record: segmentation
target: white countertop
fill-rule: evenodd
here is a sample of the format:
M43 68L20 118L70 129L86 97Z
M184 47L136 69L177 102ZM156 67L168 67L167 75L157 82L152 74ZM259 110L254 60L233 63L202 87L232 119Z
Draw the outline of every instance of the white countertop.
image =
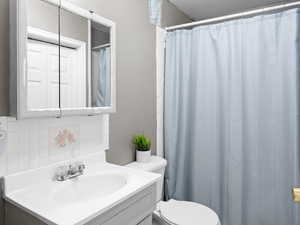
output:
M81 225L90 221L125 200L129 198L158 181L161 175L132 169L127 167L118 166L103 162L98 163L88 164L84 175L74 179L61 182L52 180L53 172L57 165L12 175L4 177L4 196L5 200L21 208L31 214L37 217L44 222L51 225ZM100 176L113 177L117 178L119 176L124 177L126 181L120 189L117 188L115 192L109 194L97 193L97 186L101 187ZM79 195L72 195L72 188L77 186L81 182L85 182L85 179L91 182L94 178L96 183L92 183L87 190L92 190L96 192L91 195L85 192ZM72 198L66 198L61 192L70 189L67 196L71 196Z

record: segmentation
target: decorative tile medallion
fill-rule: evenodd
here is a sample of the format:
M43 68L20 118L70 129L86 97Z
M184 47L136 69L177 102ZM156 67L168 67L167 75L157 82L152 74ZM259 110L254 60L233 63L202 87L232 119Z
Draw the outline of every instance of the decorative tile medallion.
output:
M52 153L54 151L65 150L77 150L79 146L79 127L78 127L72 126L74 127L64 128L50 127L49 130L49 149Z

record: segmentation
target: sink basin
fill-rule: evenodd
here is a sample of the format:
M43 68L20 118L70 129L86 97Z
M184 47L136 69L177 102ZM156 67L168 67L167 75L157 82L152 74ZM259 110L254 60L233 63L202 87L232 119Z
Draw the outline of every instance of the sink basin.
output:
M62 202L66 203L71 202L85 201L89 200L93 198L98 198L105 197L109 195L113 194L124 187L127 183L127 176L120 174L101 174L97 175L91 176L86 176L79 177L73 180L70 180L66 182L54 193L54 197L58 202Z

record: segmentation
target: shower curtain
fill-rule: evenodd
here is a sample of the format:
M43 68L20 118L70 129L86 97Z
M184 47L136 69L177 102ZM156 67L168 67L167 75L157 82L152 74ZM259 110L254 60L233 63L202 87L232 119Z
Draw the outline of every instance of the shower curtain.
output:
M300 225L300 206L293 202L291 191L293 187L300 186L298 131L299 124L298 113L299 100L298 95L299 84L298 79L298 67L299 11L294 9L288 11L231 21L220 24L200 26L189 30L179 30L167 33L165 89L165 154L169 164L167 170L167 192L170 198L193 201L209 206L219 214L222 225Z
M110 66L111 62L110 58L111 56L110 47L106 47L92 52L92 85L93 83L92 94L93 95L92 102L93 106L96 107L110 106L111 104L111 94L110 85L111 79L110 72L111 74Z

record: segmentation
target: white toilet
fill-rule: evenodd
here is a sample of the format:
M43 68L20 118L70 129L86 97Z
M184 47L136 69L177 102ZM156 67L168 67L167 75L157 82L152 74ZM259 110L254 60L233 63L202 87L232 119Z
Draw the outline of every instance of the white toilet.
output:
M161 225L221 225L217 214L211 209L203 205L197 203L191 202L173 200L173 199L167 202L161 201L162 197L163 185L163 178L167 162L165 159L156 156L152 156L150 163L142 163L134 162L129 164L127 166L135 169L139 169L150 172L158 173L162 175L162 179L157 183L157 203L158 201L157 210L153 213L154 219L154 224Z

